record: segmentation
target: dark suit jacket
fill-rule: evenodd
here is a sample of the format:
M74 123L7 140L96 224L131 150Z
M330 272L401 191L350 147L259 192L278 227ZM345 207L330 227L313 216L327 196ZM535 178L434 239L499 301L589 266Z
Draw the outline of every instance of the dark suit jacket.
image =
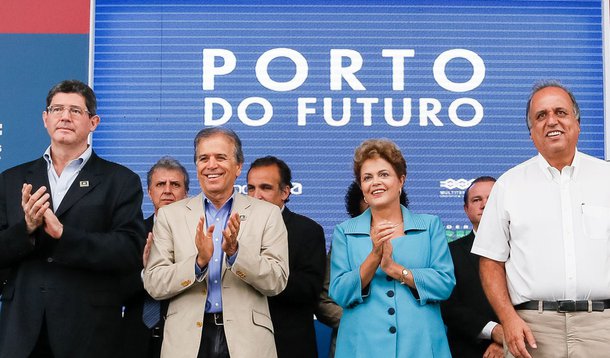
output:
M290 271L287 286L283 292L276 296L268 298L269 306L274 329L276 347L279 358L288 357L317 357L317 349L313 315L322 287L324 277L326 256L325 251L325 239L322 227L314 221L304 216L292 212L285 206L282 214L288 233L289 269Z
M8 269L0 269L0 295L2 294L3 288L6 283L6 281L10 272Z
M94 152L68 191L55 214L63 225L63 235L58 241L47 235L41 227L31 235L27 235L23 210L21 206L21 191L23 183L33 184L33 192L43 185L49 188L46 162L43 158L6 170L0 176L0 266L11 270L3 291L0 324L0 358L27 357L36 343L43 321L46 321L50 342L56 357L114 357L119 343L122 295L120 277L141 267L142 238L144 231L141 208L142 194L140 178L127 168L99 158Z
M143 309L145 300L151 297L144 288L140 271L136 274L126 277L123 284L126 291L131 293L125 304L124 325L122 357L129 358L156 358L160 357L164 320L162 317L156 329L155 327L153 332L161 337L153 337L153 333L143 322ZM144 221L146 233L145 239L150 231L152 232L154 224L154 215L151 215ZM167 301L161 301L161 315L165 316L168 304Z
M454 265L456 285L449 299L441 304L443 318L448 328L448 339L452 355L456 357L482 357L492 340L481 340L476 337L489 321L499 322L485 295L481 285L479 274L479 256L470 253L475 236L473 232L466 236L450 243L449 246Z

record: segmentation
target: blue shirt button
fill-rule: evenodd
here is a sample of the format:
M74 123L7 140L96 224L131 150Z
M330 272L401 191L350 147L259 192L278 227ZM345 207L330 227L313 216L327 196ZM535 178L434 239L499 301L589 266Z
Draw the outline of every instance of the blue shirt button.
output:
M394 315L395 313L395 309L393 308L389 308L388 310L388 314L390 315Z
M386 293L388 297L393 297L394 295L394 291L392 290L388 290L390 291L386 291L388 292Z
M393 334L397 333L396 332L396 327L392 326L389 328L389 332Z

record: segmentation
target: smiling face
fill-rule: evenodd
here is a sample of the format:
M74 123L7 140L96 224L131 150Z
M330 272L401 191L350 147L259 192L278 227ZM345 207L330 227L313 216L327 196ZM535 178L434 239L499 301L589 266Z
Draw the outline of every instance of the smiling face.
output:
M576 146L580 130L580 125L575 116L573 104L568 94L563 89L556 87L547 87L538 91L532 96L531 103L528 115L531 125L530 135L536 148L549 164L560 170L565 166L571 164L576 150Z
M201 187L207 198L211 200L216 207L219 207L227 201L234 191L233 186L242 169L242 164L237 162L235 155L235 145L231 138L221 133L205 138L200 139L197 145L196 156L196 160L197 176Z
M360 171L360 184L365 200L372 209L377 209L399 204L400 191L404 184L405 176L398 177L397 173L389 162L379 156L365 160Z
M88 135L95 130L100 120L97 115L91 116L86 112L82 111L82 115L77 115L71 114L67 108L74 107L79 107L80 109L87 110L85 99L81 94L75 93L63 93L61 92L54 95L49 106L62 106L67 109L62 112L57 114L53 114L46 111L43 112L43 122L51 139L52 146L66 146L72 148L77 148L83 151L87 148Z
M185 198L187 195L187 189L185 185L185 179L184 175L180 170L163 168L162 167L154 170L151 177L151 183L147 191L155 209L156 214L159 208L166 205Z

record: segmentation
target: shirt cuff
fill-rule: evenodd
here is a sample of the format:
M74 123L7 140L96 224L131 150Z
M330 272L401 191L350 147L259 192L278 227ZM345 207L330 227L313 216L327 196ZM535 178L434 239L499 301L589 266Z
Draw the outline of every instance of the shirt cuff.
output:
M196 281L198 282L202 282L208 269L208 265L207 265L202 268L200 268L195 262L195 273Z
M239 250L239 248L232 256L228 256L227 259L227 265L230 267L232 267L237 257Z
M480 333L479 334L477 338L482 339L491 340L492 332L495 327L498 323L497 322L489 321L484 327Z

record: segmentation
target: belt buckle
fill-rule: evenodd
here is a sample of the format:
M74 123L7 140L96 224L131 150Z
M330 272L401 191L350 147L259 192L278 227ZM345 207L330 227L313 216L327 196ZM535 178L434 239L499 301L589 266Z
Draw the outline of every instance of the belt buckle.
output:
M556 302L558 303L557 312L562 313L571 312L575 312L576 310L576 301L574 300L560 300Z
M151 336L154 338L160 338L161 336L161 328L158 326L156 326L151 329Z
M217 326L222 326L224 325L222 317L222 313L213 313L214 320L214 324Z

